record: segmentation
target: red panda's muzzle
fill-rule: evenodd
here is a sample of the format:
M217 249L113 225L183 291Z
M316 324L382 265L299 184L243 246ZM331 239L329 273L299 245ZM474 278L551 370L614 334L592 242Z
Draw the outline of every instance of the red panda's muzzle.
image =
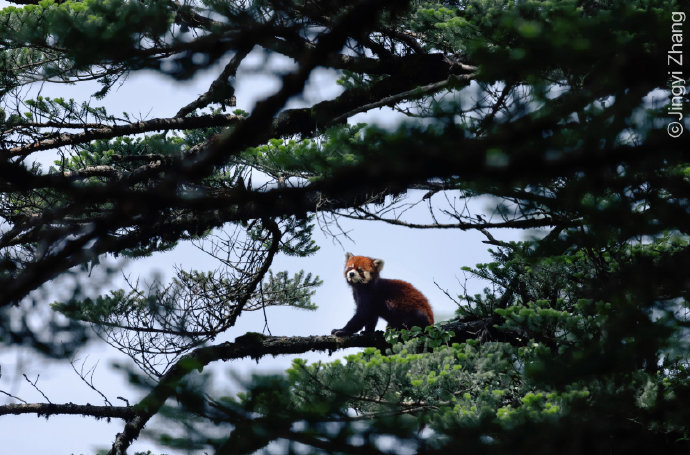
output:
M346 281L350 284L366 284L372 282L375 278L375 274L365 270L352 269L348 268L345 273Z

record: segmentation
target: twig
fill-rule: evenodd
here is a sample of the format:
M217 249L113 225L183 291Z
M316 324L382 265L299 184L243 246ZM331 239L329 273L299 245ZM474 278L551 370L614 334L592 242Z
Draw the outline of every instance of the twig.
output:
M488 240L482 241L482 243L498 246L500 247L511 248L511 247L510 243L509 243L495 239L491 233L485 228L478 228L477 230L486 236Z
M33 382L28 378L26 374L23 374L23 377L45 398L48 403L52 404L52 403L44 393L37 387L37 383L40 376L41 375L37 375L36 380Z
M521 229L543 227L562 225L568 226L577 224L572 222L557 221L551 218L534 218L516 219L497 222L490 222L482 220L478 222L438 223L427 223L427 224L408 222L394 218L385 218L363 209L359 209L363 216L359 216L342 212L338 212L339 216L356 220L360 219L380 221L393 225L419 229L452 229L469 230L473 229L481 231L491 228L512 228ZM500 246L509 246L509 244L504 244ZM492 238L496 242L500 242ZM486 241L483 243L490 243Z
M264 330L268 332L269 335L273 335L272 334L269 327L267 318L265 301L263 289L263 283L262 281L259 285L259 291L261 298L261 302L262 302L261 306L264 318Z
M5 391L1 390L0 389L0 393L2 393L10 397L22 402L23 403L27 403L26 401Z
M70 365L71 365L74 371L80 378L83 382L100 395L101 395L105 402L109 406L113 406L112 404L104 394L93 385L93 376L96 368L98 364L98 362L84 375L84 367L86 360L82 364L81 372L77 370L74 364L75 361L70 361ZM90 376L88 380L86 379L86 375L90 373Z
M455 299L450 293L447 289L441 287L439 283L438 282L434 280L434 283L437 288L442 292L454 303L458 306L461 306L461 302Z

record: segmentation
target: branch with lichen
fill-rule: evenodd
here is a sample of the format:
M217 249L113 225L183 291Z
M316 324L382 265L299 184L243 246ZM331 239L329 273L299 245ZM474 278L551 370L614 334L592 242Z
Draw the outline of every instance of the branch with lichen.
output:
M201 370L210 363L220 360L224 361L248 357L258 359L266 355L299 354L312 351L323 351L331 353L345 348L362 347L374 347L383 350L389 347L381 331L371 334L361 334L343 338L332 336L286 337L276 336L268 336L251 332L237 338L232 342L227 342L212 346L201 347L180 358L160 379L157 385L135 406L136 416L127 422L122 432L118 434L109 455L123 454L148 422L159 410L168 398L174 396L177 385L192 371ZM440 326L444 330L450 330L454 332L451 342L463 341L493 331L493 320L488 319L465 322L455 321Z
M14 404L0 405L0 416L6 415L34 414L38 417L45 417L59 415L80 415L88 417L101 418L117 418L129 421L137 414L131 406L100 406L87 404L82 405L71 403L23 403L21 404Z

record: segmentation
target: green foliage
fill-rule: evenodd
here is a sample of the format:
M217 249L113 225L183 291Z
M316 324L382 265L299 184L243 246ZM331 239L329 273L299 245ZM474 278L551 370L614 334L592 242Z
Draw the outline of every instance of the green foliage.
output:
M358 148L368 143L369 137L362 133L364 125L335 127L326 131L321 137L314 139L306 139L299 141L292 140L272 139L266 145L248 149L245 153L248 160L268 172L275 173L281 172L290 175L304 176L311 178L322 178L327 176L336 168L343 166L352 166L362 162L364 158Z
M29 5L21 8L9 7L0 10L0 22L4 23L0 37L9 48L30 45L49 49L53 46L75 50L72 55L74 66L79 67L113 58L126 57L140 47L141 38L156 39L165 34L172 18L168 2L158 0L148 1L144 3L121 0L91 0L58 2L50 0L43 0L36 5ZM48 73L61 73L63 62L54 63L46 59L44 69Z
M413 327L409 330L403 329L399 330L387 329L385 335L386 342L393 344L400 342L407 342L415 338L422 337L422 335L427 347L435 348L448 344L454 333L443 329L437 324L428 326L423 329L417 326Z
M519 348L503 343L467 343L439 346L427 351L423 346L432 344L433 336L425 340L418 338L406 342L394 344L386 355L374 348L367 348L363 352L347 356L344 361L308 364L301 360L295 360L292 368L288 370L289 388L283 391L281 400L285 401L285 393L290 393L295 401L286 405L300 409L318 409L320 403L339 403L355 410L359 415L367 416L383 425L385 420L399 413L414 415L418 423L434 430L423 443L444 446L444 434L452 433L455 428L472 427L490 422L504 428L513 428L526 421L535 422L553 421L563 415L571 406L585 404L591 394L585 387L573 388L564 392L548 391L525 379L521 372L525 364L533 361L538 351L545 349L541 345ZM268 395L261 400L270 401Z
M346 89L351 89L366 88L370 84L382 80L382 77L379 77L357 73L352 71L344 70L341 77L337 81L338 85L340 85Z
M312 236L314 226L313 222L314 216L310 216L306 218L301 218L293 217L282 220L282 225L285 233L281 239L280 251L288 256L305 257L313 254L320 248L313 239Z
M238 396L213 399L207 375L196 375L175 382L175 397L162 412L191 435L161 434L163 443L185 450L214 448L219 453L252 453L285 441L286 452L363 453L381 451L388 440L398 452L511 454L518 453L687 453L689 440L688 277L690 258L687 135L671 140L666 132L668 102L654 101L670 90L663 60L668 50L669 12L684 6L673 0L472 0L412 2L404 14L384 14L372 30L352 30L348 36L328 36L351 5L346 2L216 1L187 2L107 0L45 1L0 11L0 140L9 157L3 171L1 256L0 278L7 289L20 282L19 298L62 271L109 253L138 257L170 249L180 240L201 239L212 246L206 251L223 265L213 271L180 270L169 284L115 291L93 298L78 297L52 305L71 322L87 321L110 343L130 355L145 372L156 378L180 356L231 328L242 312L280 305L315 310L312 297L321 280L309 273L271 270L275 252L303 259L317 251L311 208L331 214L375 219L371 206L401 225L406 211L385 202L414 195L408 189L423 189L435 224L442 214L462 228L478 227L495 247L491 262L463 270L489 284L482 294L460 296L456 334L437 326L385 333L388 349L369 348L340 360L309 363L297 359L285 375L253 376ZM226 55L240 56L257 46L296 59L298 71L284 76L285 92L258 105L254 113L236 110L232 128L202 127L181 133L143 134L150 130L99 136L98 130L138 124L124 114L119 120L102 108L61 98L22 99L13 110L6 96L35 81L99 79L103 94L131 71L150 67L178 78L190 77ZM341 69L342 94L306 109L285 109L287 99L298 94L304 70L320 65ZM408 115L409 121L392 129L342 124L346 116L389 105ZM55 355L30 329L25 315L18 325L1 315L0 338L5 343L25 343ZM489 218L506 227L549 228L526 241L507 244L493 238ZM68 137L48 174L29 161L36 143L43 152L55 138ZM497 202L493 212L480 217L454 205L476 195ZM206 97L214 102L234 92L231 64ZM252 332L236 341L257 348L270 338ZM345 42L347 53L322 52L320 46ZM247 123L278 132L274 138L241 126ZM83 130L102 139L70 142ZM461 328L479 321L484 324L476 333ZM199 369L206 363L194 361L181 367ZM208 430L208 422L222 426L218 434ZM440 209L437 194L452 202ZM47 332L60 334L61 326L51 324ZM236 231L223 239L220 227Z
M95 299L73 300L66 302L56 302L52 304L53 309L73 319L94 322L100 322L106 320L110 315L115 314L122 315L134 308L132 299L126 294L124 290L111 291L108 296L100 296ZM144 301L140 301L141 304L145 305Z
M6 114L0 115L0 124L3 128L24 126L29 127L34 126L41 122L57 124L61 123L77 125L90 124L95 124L115 120L113 116L108 115L104 107L93 107L87 102L77 103L74 99L54 98L39 96L37 98L24 100L26 111L23 112L23 116L19 114L12 114L5 119Z
M538 71L563 75L562 70L566 68L570 74L588 73L593 80L600 74L618 73L645 58L649 63L664 52L658 46L665 42L662 33L671 2L661 0L642 1L585 2L578 0L555 1L545 0L514 1L506 0L468 0L457 2L425 2L417 10L413 22L416 32L423 34L428 47L467 54L471 61L481 64L483 76L490 80L503 78L505 74L513 74L517 81L524 77L533 82ZM611 58L614 54L627 56L625 60ZM592 62L596 62L596 71L591 68ZM602 42L607 42L608 46L598 46ZM502 65L493 65L498 60Z
M215 325L222 327L232 308L246 299L242 309L249 311L261 309L267 306L293 306L297 308L312 310L318 308L311 300L315 288L323 284L319 277L303 271L297 272L291 277L284 271L274 273L270 270L262 286L248 297L244 295L245 283L222 273L178 270L176 278L166 288L155 282L145 291L138 288L115 290L94 299L75 299L65 302L54 302L52 308L73 319L109 326L127 327L127 323L114 321L137 321L146 320L145 327L168 327L171 332L186 332L189 337L197 332L201 335L208 332ZM201 306L207 313L205 322L199 324L196 318L204 318L203 312L195 306ZM212 315L212 307L216 307L217 314ZM137 330L137 325L130 325L131 330Z
M271 306L288 305L303 309L314 310L318 307L310 300L316 291L313 289L319 286L324 282L317 277L303 271L296 272L293 277L289 277L288 272L284 271L274 273L270 270L267 279L262 285L257 300L257 306L260 302L262 306Z
M86 145L67 159L55 160L54 164L59 167L60 173L69 170L78 170L92 166L109 165L120 171L131 170L141 165L142 160L140 156L149 153L165 156L179 156L183 143L183 139L175 136L169 137L163 134L141 137L119 137L111 141L107 140L96 140ZM127 161L128 157L133 159Z

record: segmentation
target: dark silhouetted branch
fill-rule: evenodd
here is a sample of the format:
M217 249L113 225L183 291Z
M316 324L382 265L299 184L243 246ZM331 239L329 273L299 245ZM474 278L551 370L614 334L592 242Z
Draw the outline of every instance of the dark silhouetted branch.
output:
M136 414L131 406L97 406L88 404L84 405L79 405L72 403L59 404L49 403L28 403L26 404L10 404L0 406L0 415L35 414L40 417L44 417L56 415L80 415L101 418L119 418L127 421L133 418Z
M7 149L1 152L13 156L26 156L37 151L54 149L60 147L86 143L98 139L108 139L116 137L155 131L193 129L226 126L241 120L242 116L217 114L196 117L174 118L161 118L121 125L116 125L93 129L78 133L69 134L63 133L54 138L39 140L32 143Z

